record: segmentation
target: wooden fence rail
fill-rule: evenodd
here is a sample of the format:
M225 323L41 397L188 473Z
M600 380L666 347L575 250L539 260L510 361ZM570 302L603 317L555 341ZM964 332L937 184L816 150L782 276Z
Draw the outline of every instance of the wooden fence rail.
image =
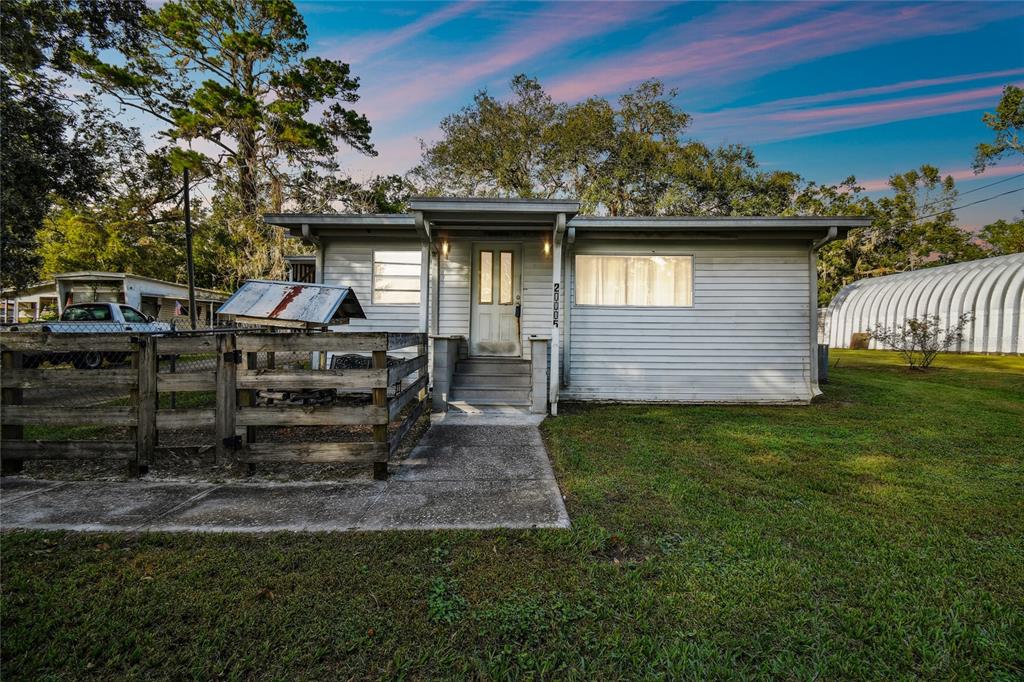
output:
M425 409L427 388L427 335L404 333L275 333L255 331L153 336L112 334L60 335L20 332L0 333L2 395L0 399L3 444L0 454L4 474L19 471L25 459L107 458L127 461L130 475L142 474L155 460L162 430L212 428L212 442L206 443L220 461L233 461L250 468L262 462L343 462L372 464L375 477L386 478L388 462ZM371 426L371 442L259 440L261 427L346 427ZM94 424L119 429L124 438L93 440L41 440L25 437L26 426L34 430ZM123 390L125 398L77 407L62 406L60 398L99 390ZM209 357L214 356L201 370L178 374L161 371L162 359L183 357ZM327 391L327 404L304 405L264 399L298 391ZM107 365L97 369L64 368L74 353L101 354ZM365 356L365 367L326 369L328 355ZM161 395L192 392L210 397L195 407L178 407L178 401L161 400ZM310 353L308 367L277 367L276 353ZM26 393L41 392L31 405L24 404ZM352 398L353 394L366 394L366 405ZM341 405L331 397L339 394L347 396ZM389 355L389 351L402 351L401 357ZM32 368L22 366L28 357Z

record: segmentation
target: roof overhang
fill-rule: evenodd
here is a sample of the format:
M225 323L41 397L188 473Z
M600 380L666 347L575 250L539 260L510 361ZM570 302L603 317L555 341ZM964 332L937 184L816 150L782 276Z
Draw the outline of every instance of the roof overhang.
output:
M290 213L273 213L264 215L264 223L288 229L290 236L309 240L309 235L322 236L336 235L378 237L407 237L416 235L415 221L412 215L402 214L312 214Z
M578 201L549 199L462 198L450 197L415 197L409 202L410 210L415 213L420 213L433 229L446 230L473 229L552 229L559 214L564 214L568 220L578 213L580 205Z
M835 226L838 238L844 238L851 229L866 227L872 223L871 218L854 216L827 217L807 216L699 217L607 217L577 216L569 224L578 237L595 238L625 236L635 238L647 235L660 238L684 234L688 238L725 239L758 238L813 239L820 237Z
M292 236L309 239L309 235L333 235L412 238L419 236L416 213L429 224L431 233L469 231L548 231L553 229L559 213L566 215L567 227L580 237L595 238L625 236L632 238L647 236L662 238L678 235L690 238L724 239L759 238L816 239L836 226L838 238L844 238L851 229L866 227L871 224L871 218L856 216L820 217L816 216L752 217L605 217L577 215L579 202L556 200L477 199L446 198L415 198L410 203L411 214L266 214L265 223L288 229Z

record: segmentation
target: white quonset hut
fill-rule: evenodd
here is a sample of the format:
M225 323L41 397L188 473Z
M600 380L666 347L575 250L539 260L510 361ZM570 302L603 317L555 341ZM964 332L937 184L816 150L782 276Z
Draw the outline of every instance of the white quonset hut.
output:
M1024 352L1024 326L1021 321L1024 295L1024 252L857 281L843 288L831 302L828 315L828 343L832 348L848 348L855 343L854 335L868 333L875 325L898 326L908 319L937 314L945 325L965 312L973 315L973 321L965 330L964 340L955 349L960 352L1019 354ZM872 340L869 347L878 347Z
M522 199L414 198L407 215L273 214L264 219L317 246L315 273L318 282L353 287L367 318L351 321L345 330L410 331L431 333L435 406L522 405L556 414L559 397L573 400L776 403L809 401L818 393L815 259L817 248L871 222L863 217L595 217L578 215L578 201Z

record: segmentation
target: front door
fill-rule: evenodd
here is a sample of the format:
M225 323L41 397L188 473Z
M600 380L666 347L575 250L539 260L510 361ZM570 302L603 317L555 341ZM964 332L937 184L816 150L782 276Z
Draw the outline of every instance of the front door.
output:
M521 245L513 243L479 243L474 245L471 295L472 318L470 328L470 354L477 356L520 356L520 325Z

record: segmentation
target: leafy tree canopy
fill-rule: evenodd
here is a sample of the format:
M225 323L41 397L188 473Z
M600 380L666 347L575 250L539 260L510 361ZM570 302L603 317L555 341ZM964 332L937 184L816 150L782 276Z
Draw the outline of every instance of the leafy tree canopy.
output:
M1024 252L1024 216L1014 221L1000 219L986 226L977 235L990 246L991 255L1004 255Z
M980 173L1006 156L1017 154L1024 155L1024 141L1021 136L1024 125L1024 89L1014 85L1007 85L997 106L995 112L988 112L983 115L983 121L995 134L993 141L977 145L974 166L975 172Z
M848 238L825 246L819 256L819 302L826 303L845 285L861 278L879 276L984 257L988 253L974 241L972 235L958 226L953 209L957 196L954 180L951 176L942 177L935 166L924 165L919 168L891 176L889 183L892 194L873 201L863 196L853 177L836 187L809 186L793 202L803 211L823 215L868 215L874 219L870 227L852 231Z
M93 102L85 102L85 113L80 117L62 91L65 76L72 72L71 54L93 54L102 49L129 49L138 41L145 7L143 0L6 0L0 12L0 143L0 173L3 179L0 196L3 211L0 217L0 258L3 262L1 281L4 287L21 287L37 281L39 264L37 233L55 200L74 201L96 196L102 191L102 138L93 132L108 114Z
M422 161L410 173L410 178L424 193L481 196L551 197L568 196L580 198L584 211L626 215L657 215L675 213L706 215L778 212L785 208L799 178L796 174L760 172L752 151L740 145L711 149L701 143L682 139L692 117L674 103L677 93L656 80L647 81L622 95L615 103L596 96L574 105L554 101L537 80L520 74L511 81L511 96L504 102L483 91L477 93L472 104L441 120L441 140L423 147Z

